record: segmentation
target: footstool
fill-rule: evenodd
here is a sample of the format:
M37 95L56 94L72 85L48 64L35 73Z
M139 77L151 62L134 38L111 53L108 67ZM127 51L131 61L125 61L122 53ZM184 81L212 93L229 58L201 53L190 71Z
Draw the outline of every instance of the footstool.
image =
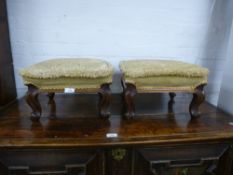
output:
M53 59L41 62L33 65L20 71L22 77L25 85L28 86L28 91L26 96L26 100L32 111L31 115L32 119L39 119L41 115L42 111L40 103L38 99L38 95L40 92L44 92L48 93L49 101L52 102L56 92L69 93L98 93L100 97L99 100L99 113L101 117L107 117L111 114L108 111L108 109L110 102L111 93L109 85L112 83L113 67L108 63L102 60L96 59L79 58L75 59Z
M198 109L200 105L205 99L204 92L204 87L207 83L208 69L201 67L197 65L186 63L180 61L162 60L130 60L126 61L120 61L120 68L123 74L122 77L122 82L124 102L124 115L127 119L135 116L135 110L133 98L136 92L143 93L161 93L168 92L172 101L175 96L175 92L187 92L193 94L193 98L190 104L189 109L190 114L192 118L200 116L200 113Z

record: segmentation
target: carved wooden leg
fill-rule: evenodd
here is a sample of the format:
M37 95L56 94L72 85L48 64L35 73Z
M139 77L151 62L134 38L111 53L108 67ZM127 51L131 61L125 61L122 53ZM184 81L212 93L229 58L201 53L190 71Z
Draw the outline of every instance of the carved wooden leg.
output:
M51 92L52 93L48 93L47 95L49 99L48 104L50 108L50 114L49 114L51 118L52 116L52 118L56 117L56 104L54 100L55 93Z
M28 104L31 108L32 109L31 118L33 120L39 120L42 112L41 106L38 99L39 91L39 89L35 86L30 84L26 86L28 86L28 91L26 96L26 100Z
M136 90L136 86L130 83L126 83L125 85L124 94L124 114L123 114L125 118L129 119L134 117L135 115L135 114L134 97L137 91Z
M177 95L175 93L169 93L170 99L168 103L168 113L173 113L173 108L174 102L175 104L174 97Z
M99 92L99 113L100 117L107 118L110 116L109 107L111 100L111 95L110 84L109 84L105 83L107 84L102 84Z
M124 94L126 87L124 86L126 86L123 79L121 79L121 83L123 91Z
M175 93L171 92L169 94L170 98L171 99L169 100L174 102L174 97L177 95Z
M125 84L123 79L121 79L122 90L121 97L121 101L123 105L122 108L122 114L124 114L125 110L125 104L124 106L125 100L124 101L125 88L126 90Z
M193 98L190 104L189 109L190 114L192 118L195 118L200 116L199 107L200 106L203 101L204 103L205 97L204 92L204 88L205 84L202 84L195 88L195 90L193 94Z
M51 92L47 94L48 98L49 98L49 102L53 101L54 99L55 93L53 92Z

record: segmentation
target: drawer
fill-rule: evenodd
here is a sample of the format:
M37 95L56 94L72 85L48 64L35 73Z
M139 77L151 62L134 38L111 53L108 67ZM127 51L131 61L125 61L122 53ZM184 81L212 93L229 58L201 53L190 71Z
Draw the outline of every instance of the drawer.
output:
M224 144L202 145L196 144L185 146L178 146L147 148L137 149L135 153L135 166L134 171L136 175L146 175L144 174L155 175L214 175L219 173L223 168L219 165L226 164L220 162L224 162L228 154L229 150L229 146ZM220 174L225 175L222 171Z
M53 149L27 150L21 149L23 150L0 150L0 163L1 161L0 170L0 174L3 175L63 175L91 175L95 174L98 175L102 175L104 167L103 160L103 155L100 151L96 150L76 150L68 149L70 150L58 149L60 150Z

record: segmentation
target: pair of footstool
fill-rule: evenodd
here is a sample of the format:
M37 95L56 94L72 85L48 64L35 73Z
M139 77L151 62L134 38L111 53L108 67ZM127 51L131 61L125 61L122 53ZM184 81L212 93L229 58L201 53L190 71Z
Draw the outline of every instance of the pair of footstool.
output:
M44 93L48 93L49 100L52 101L56 92L69 93L99 93L99 113L100 117L107 118L110 116L109 108L111 97L111 91L109 86L112 82L112 78L114 71L112 65L105 61L97 59L78 59L55 59L42 62L21 70L21 74L25 84L28 88L26 100L32 111L31 118L37 120L40 118L42 111L38 96L40 92ZM120 62L120 68L122 72L122 82L124 102L124 118L131 118L135 116L135 110L133 97L137 93L161 93L168 92L172 100L174 97L176 92L184 92L193 93L193 99L190 104L189 110L192 118L200 115L198 108L205 98L203 88L207 83L208 69L199 66L178 61L158 60L129 60Z

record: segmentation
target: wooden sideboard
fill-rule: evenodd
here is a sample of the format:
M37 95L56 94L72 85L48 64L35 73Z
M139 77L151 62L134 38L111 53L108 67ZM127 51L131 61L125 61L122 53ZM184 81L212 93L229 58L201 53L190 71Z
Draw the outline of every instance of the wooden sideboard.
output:
M48 99L45 95L41 95L40 98L44 109L40 122L31 122L30 117L30 109L22 98L10 106L0 111L0 175L80 175L190 175L233 175L233 152L232 148L233 140L233 117L205 102L201 107L202 115L199 119L191 121L188 110L188 105L192 95L177 95L174 105L168 103L169 98L167 94L162 95L158 94L138 94L135 99L136 105L136 117L131 120L123 120L120 115L121 111L121 99L120 95L113 95L113 99L111 107L112 115L108 120L100 119L97 114L97 109L98 95L55 95L56 105L48 103ZM116 133L118 136L114 138L109 138L105 135L109 133ZM56 109L56 117L50 115L53 110Z

